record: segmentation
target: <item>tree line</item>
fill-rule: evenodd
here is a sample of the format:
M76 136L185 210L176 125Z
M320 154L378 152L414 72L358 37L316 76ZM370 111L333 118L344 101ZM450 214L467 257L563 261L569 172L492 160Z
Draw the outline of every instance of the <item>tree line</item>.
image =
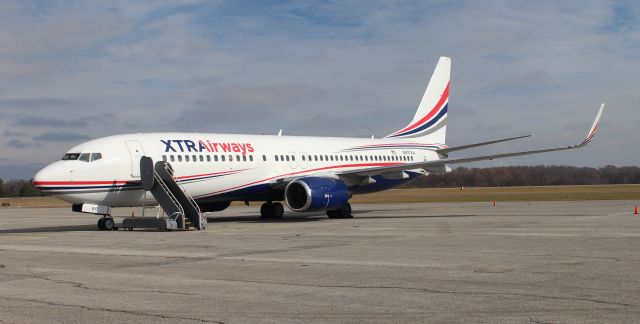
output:
M5 182L0 178L0 197L26 197L43 196L44 194L36 188L33 185L30 180L12 180Z
M575 185L624 184L640 184L640 167L632 166L618 167L609 165L600 168L565 166L555 166L517 166L482 168L473 168L459 167L446 174L433 174L418 179L407 186L410 187L493 187Z
M422 177L404 187L413 188L418 187L422 188L445 187L493 187L526 186L580 185L617 184L640 184L640 167L632 166L618 167L609 165L601 168L565 166L518 166L483 168L473 168L459 167L448 173L442 174L431 174L426 177ZM0 178L0 197L24 197L43 196L44 194L34 187L30 180L12 180L5 182Z

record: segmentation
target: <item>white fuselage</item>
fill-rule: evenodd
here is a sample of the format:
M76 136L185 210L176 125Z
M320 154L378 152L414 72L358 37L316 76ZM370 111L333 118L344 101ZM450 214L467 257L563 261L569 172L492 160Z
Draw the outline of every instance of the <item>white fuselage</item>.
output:
M148 133L119 135L96 139L79 145L68 151L68 159L54 162L35 175L33 182L38 188L73 203L89 203L111 206L134 206L155 201L151 195L146 195L140 184L140 156L149 156L155 161L168 161L174 169L174 177L197 201L228 201L235 200L258 201L282 200L282 189L277 186L277 180L303 177L308 175L334 177L340 172L371 167L380 167L440 159L435 150L444 146L435 144L420 143L413 139L375 139L253 135L182 133ZM368 182L348 183L349 187L354 193L384 190L404 183L426 172L421 169L405 173L402 178L378 176Z

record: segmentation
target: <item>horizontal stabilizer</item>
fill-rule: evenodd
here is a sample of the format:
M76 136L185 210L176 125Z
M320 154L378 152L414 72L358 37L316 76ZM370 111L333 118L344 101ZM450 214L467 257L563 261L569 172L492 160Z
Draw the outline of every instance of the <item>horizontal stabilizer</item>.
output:
M443 148L436 151L441 154L445 154L445 155L451 152L468 149L482 146L494 144L509 141L525 138L533 136L532 134L528 134L530 135L525 135L521 136L508 138L477 143L458 146Z

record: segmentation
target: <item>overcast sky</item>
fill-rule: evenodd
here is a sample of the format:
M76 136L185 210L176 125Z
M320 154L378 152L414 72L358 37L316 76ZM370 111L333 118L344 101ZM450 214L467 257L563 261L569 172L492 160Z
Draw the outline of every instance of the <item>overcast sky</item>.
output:
M638 165L640 97L640 2L634 1L291 1L37 1L2 0L0 4L0 178L31 178L38 168L61 157L69 148L89 139L120 133L168 131L255 133L277 133L279 128L292 135L383 136L405 125L411 119L439 56L451 56L453 64L447 144L455 145L531 133L536 137L488 149L495 152L571 144L583 138L602 100L608 102L598 137L583 150L501 160L467 166L542 164L564 164L581 166ZM485 152L471 151L455 154L459 157Z

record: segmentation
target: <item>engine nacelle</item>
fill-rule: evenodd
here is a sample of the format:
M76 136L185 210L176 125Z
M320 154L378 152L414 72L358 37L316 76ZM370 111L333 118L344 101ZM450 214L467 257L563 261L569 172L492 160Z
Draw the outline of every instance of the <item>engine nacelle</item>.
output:
M345 183L337 179L318 177L305 177L293 181L288 184L285 189L285 200L287 205L291 210L300 212L307 211L333 210L341 207L347 203L350 197L350 193Z

